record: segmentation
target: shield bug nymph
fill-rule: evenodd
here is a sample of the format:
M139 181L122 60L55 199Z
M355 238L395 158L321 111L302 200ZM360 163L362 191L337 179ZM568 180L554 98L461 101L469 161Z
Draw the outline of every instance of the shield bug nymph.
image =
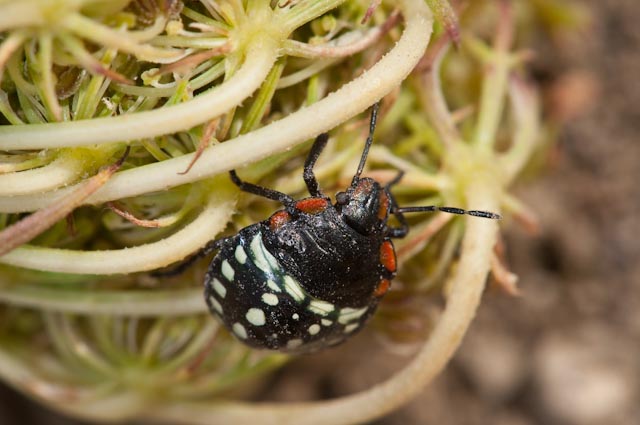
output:
M396 272L396 256L392 239L405 237L409 228L403 213L437 211L495 219L500 216L490 212L438 206L398 207L390 190L402 177L401 173L391 182L383 184L371 178L361 176L372 143L378 110L377 103L372 109L369 132L358 167L348 188L336 194L335 203L322 192L314 174L314 165L329 139L325 132L317 137L305 162L303 177L311 197L297 200L284 193L245 182L234 171L230 172L231 179L241 190L280 202L284 207L265 220L243 228L235 235L211 241L194 256L177 268L182 270L196 259L213 252L218 251L210 264L204 280L205 298L209 308L238 339L250 346L297 353L313 351L341 343L359 331L375 311L379 302L388 290ZM392 226L389 222L390 217L395 217L399 226Z

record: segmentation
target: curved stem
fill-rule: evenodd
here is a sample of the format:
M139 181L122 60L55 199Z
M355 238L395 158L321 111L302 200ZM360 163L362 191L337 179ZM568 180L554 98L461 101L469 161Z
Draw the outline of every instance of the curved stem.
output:
M389 17L382 25L372 28L365 32L359 31L353 31L343 35L323 45L313 45L293 40L286 40L283 45L283 53L288 55L307 58L330 57L345 57L350 56L371 46L392 28L400 19L400 13L393 13Z
M489 61L484 64L485 68L480 100L479 111L473 142L477 146L484 152L490 152L495 144L498 127L504 111L504 101L507 90L508 79L513 63L510 51L513 35L513 18L510 4L506 2L499 3L501 15L494 41L494 47L489 56Z
M11 305L44 310L87 315L101 315L135 317L166 317L199 314L208 311L200 288L188 289L141 291L88 291L80 290L76 291L53 289L41 286L35 287L27 287L17 284L8 286L0 286L0 301Z
M127 146L127 150L122 158L113 164L103 168L95 175L85 180L66 196L57 203L52 204L22 219L0 231L0 257L20 246L27 243L65 217L69 214L86 199L89 195L93 193L107 181L122 164L129 151Z
M53 62L52 56L53 54L53 40L51 34L45 32L38 38L39 50L37 56L37 62L39 69L39 88L42 93L41 95L50 121L62 121L62 110L56 94L55 82L52 68Z
M144 28L140 30L131 30L126 33L130 38L139 42L145 42L150 40L162 33L165 29L167 22L167 17L159 14L151 26Z
M230 190L220 179L216 179L218 190L212 191L205 207L198 217L179 231L168 237L157 242L124 249L103 251L84 251L26 246L18 248L0 258L0 263L46 271L83 274L106 275L121 274L152 270L182 259L203 246L223 229L230 218L234 208L235 191Z
M41 2L33 1L23 1L14 1L10 3L4 4L0 7L0 31L5 31L12 28L26 28L32 26L43 24L44 18L42 12Z
M13 53L24 43L28 36L28 32L23 30L23 31L16 30L8 34L5 38L0 45L0 81L2 81L5 65L8 60Z
M178 174L186 169L191 162L194 154L190 154L168 160L131 169L118 173L94 196L88 199L88 203L95 204L160 190L192 182L252 163L276 153L288 150L297 144L310 139L333 128L364 110L399 85L415 66L424 52L432 31L432 18L427 8L418 0L406 0L401 3L407 26L396 46L366 72L323 99L284 118L252 132L237 137L224 143L209 147L203 151L201 157L187 174ZM0 212L18 212L34 210L45 206L64 195L66 189L37 196L20 196L0 199ZM197 97L194 101L148 113L162 113L166 120L173 121L174 117L171 111L202 99ZM102 133L115 133L119 131L137 134L140 129L136 126L128 130L115 128L103 129ZM238 78L238 74L243 73L242 80L252 71L245 66L227 82ZM0 148L10 140L7 133L0 130ZM86 133L80 132L81 138L72 140L87 142ZM263 53L258 49L248 60ZM57 139L60 133L55 131L52 138ZM131 117L122 116L123 124ZM268 72L260 76L261 82L266 76ZM225 101L214 96L213 101ZM186 108L175 115L182 116ZM104 137L97 131L95 137ZM16 130L27 126L14 126ZM145 131L155 131L146 127ZM222 92L215 89L214 94ZM85 129L93 134L94 130Z
M34 397L44 404L70 413L75 413L73 406L84 403L90 409L91 415L84 413L84 417L91 417L115 420L123 420L144 406L144 398L131 391L113 391L114 383L108 382L101 387L88 390L79 390L74 387L65 385L58 382L41 380L40 373L37 367L52 360L44 356L33 358L31 362L24 361L22 356L11 353L4 347L0 347L0 374L6 382L29 396ZM107 390L110 395L104 395Z
M95 43L135 55L139 59L151 62L162 63L166 61L172 61L177 59L185 53L181 50L169 49L162 49L146 44L139 43L136 39L129 36L127 32L119 31L110 28L96 22L92 19L77 13L71 13L63 18L59 24L63 28Z
M166 84L166 87L133 86L118 84L116 86L118 91L124 94L154 98L155 97L170 97L174 94L179 83L178 81L174 81ZM197 76L189 80L189 87L193 92L212 82L220 77L224 74L225 70L224 68L225 64L225 60L220 60L212 65L205 71L201 73Z
M282 25L290 32L299 27L343 3L345 0L302 0L297 2L293 8L287 10L283 10L280 17L285 19L281 19Z
M404 368L388 380L360 393L328 401L301 403L256 405L252 403L232 402L215 404L207 403L190 403L155 406L145 417L156 420L187 422L193 424L230 423L237 425L260 423L264 425L321 425L325 424L344 425L368 422L389 412L411 399L442 370L457 348L474 316L482 294L486 278L490 268L490 260L497 233L496 221L467 218L467 230L462 243L462 253L459 264L447 285L451 289L444 312L430 336L414 359ZM496 196L487 183L478 182L467 188L468 203L496 210L498 206Z
M5 174L34 169L44 166L50 163L55 157L53 152L48 151L46 152L37 152L39 153L8 155L2 157L3 161L0 161L0 182L3 175ZM5 184L0 184L1 187Z
M292 86L310 78L325 69L335 64L342 59L339 57L331 57L329 58L324 58L315 60L309 65L295 72L289 74L283 77L278 81L277 88L280 89L286 88Z
M433 12L437 21L443 26L451 40L458 46L460 42L460 32L458 19L455 10L447 0L425 0Z
M0 126L0 150L23 149L35 149L89 145L150 138L189 129L222 114L239 104L253 93L262 83L276 59L279 41L272 37L265 35L255 39L248 49L246 60L232 78L213 89L187 102L164 108L132 114L78 121L49 124L37 124L26 126ZM179 171L184 170L187 165L183 165Z
M80 177L85 170L84 165L78 160L77 156L68 151L62 153L54 160L48 164L41 167L23 171L9 173L0 175L0 196L12 196L32 193L37 194L55 189L70 184Z
M418 92L431 123L438 133L444 145L449 149L455 143L460 141L461 137L450 112L441 86L440 74L442 62L448 50L449 44L448 38L441 37L435 45L430 49L425 57L429 63L421 79L422 89Z
M536 139L539 135L540 131L540 118L539 101L536 91L527 83L513 76L509 86L509 97L511 102L514 118L515 126L512 145L509 150L499 157L506 180L505 183L511 182L514 179L527 163L535 146Z

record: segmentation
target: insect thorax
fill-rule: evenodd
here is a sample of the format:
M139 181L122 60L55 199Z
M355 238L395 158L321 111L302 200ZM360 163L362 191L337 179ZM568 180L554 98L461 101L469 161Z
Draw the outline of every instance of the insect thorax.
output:
M264 239L266 246L286 269L300 281L303 286L312 296L338 304L348 306L363 305L368 303L380 278L378 255L383 238L381 235L362 235L346 224L341 216L334 208L330 207L318 214L312 215L303 214L297 219L283 225Z

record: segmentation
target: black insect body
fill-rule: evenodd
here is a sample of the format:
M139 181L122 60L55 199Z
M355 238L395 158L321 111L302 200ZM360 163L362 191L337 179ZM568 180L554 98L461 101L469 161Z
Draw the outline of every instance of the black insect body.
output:
M400 180L402 174L385 186L370 178L360 178L371 144L378 110L375 104L371 117L370 130L358 168L348 189L337 194L335 203L322 193L313 173L313 167L329 137L324 133L317 138L306 161L303 176L312 197L296 200L282 193L241 181L233 170L230 174L232 179L242 190L279 201L285 206L266 220L246 227L233 236L211 242L196 255L178 268L183 269L197 258L219 250L205 274L205 298L210 309L238 339L253 347L300 353L314 351L340 343L359 331L374 312L380 300L388 290L396 271L396 257L391 239L404 237L409 229L402 213L439 210L459 214L468 214L488 218L499 218L496 214L480 211L467 211L455 208L430 206L399 208L388 188ZM391 227L388 222L391 215L397 217L400 227Z
M307 198L296 202L291 213L286 209L275 213L269 219L242 229L238 234L224 241L210 266L205 279L205 292L208 305L236 336L251 346L288 351L311 351L341 342L361 328L374 311L380 298L386 291L395 272L395 254L391 243L383 230L389 210L389 202L381 204L380 200L388 199L384 189L370 179L362 179L353 191L373 190L374 199L370 206L376 219L375 226L367 232L360 233L344 220L345 205L331 205L329 199L322 197Z

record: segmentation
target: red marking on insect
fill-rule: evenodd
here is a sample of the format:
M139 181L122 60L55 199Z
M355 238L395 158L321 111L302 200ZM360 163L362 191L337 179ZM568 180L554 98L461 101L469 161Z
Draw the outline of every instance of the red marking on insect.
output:
M379 297L383 296L388 290L390 286L390 280L382 278L380 281L374 292L374 296Z
M325 210L329 205L328 201L323 198L308 198L296 202L295 207L299 210L305 213L312 214L317 214Z
M278 211L271 216L269 220L270 229L273 231L279 228L283 225L289 221L290 221L291 217L289 213L285 211Z
M389 240L382 243L380 250L380 262L388 271L392 272L396 272L396 258L394 249L392 244Z
M379 198L380 204L378 212L378 219L383 220L387 217L389 208L389 199L386 193L382 192L381 193Z

